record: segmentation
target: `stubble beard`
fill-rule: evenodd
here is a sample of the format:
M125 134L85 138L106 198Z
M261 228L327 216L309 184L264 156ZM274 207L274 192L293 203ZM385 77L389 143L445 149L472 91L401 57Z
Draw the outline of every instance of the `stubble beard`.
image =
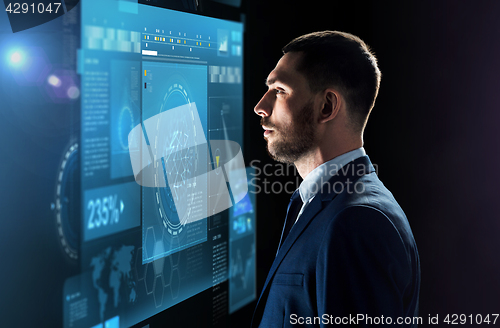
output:
M277 126L269 122L263 117L260 124L274 129L272 133L275 134L272 141L265 137L267 144L266 150L271 158L279 162L289 164L293 164L308 154L314 146L315 139L314 126L313 103L311 102L303 107L296 117L293 117L292 124L285 126Z

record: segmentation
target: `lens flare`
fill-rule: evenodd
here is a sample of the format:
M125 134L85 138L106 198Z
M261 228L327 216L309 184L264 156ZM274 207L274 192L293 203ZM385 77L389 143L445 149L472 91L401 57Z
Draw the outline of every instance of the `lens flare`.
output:
M47 82L51 85L55 87L57 87L61 86L61 81L58 77L54 75L50 75L47 80Z
M12 63L16 64L20 62L22 58L21 54L17 51L12 54L10 59Z

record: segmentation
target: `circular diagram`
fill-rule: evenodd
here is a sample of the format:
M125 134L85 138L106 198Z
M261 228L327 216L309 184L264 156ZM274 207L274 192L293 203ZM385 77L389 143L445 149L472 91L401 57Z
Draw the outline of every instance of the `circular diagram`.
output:
M128 140L128 135L130 131L133 131L135 124L133 113L129 106L124 106L121 110L119 115L118 124L118 137L121 148L125 151L129 149ZM131 140L135 140L135 138L131 138Z
M194 195L190 193L191 186L188 181L197 168L198 153L195 147L187 147L195 144L195 123L193 115L184 115L170 123L170 131L158 131L157 135L161 136L160 144L165 146L156 148L157 153L155 157L162 160L157 162L155 181L156 189L156 199L158 206L161 222L169 235L173 236L177 236L182 232L185 225L189 220L190 206L193 202ZM176 107L191 103L186 89L180 84L177 83L170 86L164 97L160 110L160 113ZM160 187L158 179L162 176L166 181L166 187ZM162 126L161 121L157 126Z
M77 260L78 256L80 229L80 178L78 148L78 144L74 142L67 150L64 155L57 174L55 202L52 204L52 208L55 212L56 222L56 226L60 243L64 252L70 260Z

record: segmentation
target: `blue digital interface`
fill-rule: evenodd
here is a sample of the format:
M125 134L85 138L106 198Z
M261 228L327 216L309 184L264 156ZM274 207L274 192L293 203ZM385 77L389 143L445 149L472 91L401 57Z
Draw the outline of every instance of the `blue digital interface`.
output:
M83 201L84 206L84 219L83 240L86 242L97 238L115 234L121 231L127 230L136 227L140 225L140 201L137 197L138 193L140 187L134 182L128 182L128 183L113 185L95 189L86 190Z
M70 154L78 153L80 181L75 211L79 211L81 219L65 228L69 232L80 231L81 238L68 237L67 252L79 266L79 273L65 279L62 298L64 327L129 327L145 320L204 291L212 289L213 304L204 305L214 310L214 316L235 311L255 299L255 200L252 193L244 196L237 185L248 181L238 181L232 188L231 200L242 200L225 206L230 209L211 213L195 220L186 219L186 212L193 217L202 202L217 203L220 188L209 187L210 179L202 176L196 179L196 192L189 178L199 172L215 171L223 175L221 158L234 150L197 147L178 151L201 135L208 144L220 145L217 140L232 140L241 147L243 143L243 24L124 1L103 1L89 0L81 2L81 46L78 52L78 71L81 81L80 142ZM144 128L145 147L133 133L149 119L184 105L196 107L197 117L185 111L173 116L167 126L169 131L154 131L148 136ZM157 173L154 178L161 177L167 181L153 186L137 184L131 157L147 152ZM237 180L233 175L225 173L227 185ZM192 129L200 121L200 130ZM157 140L159 135L165 136L166 140Z
M255 186L248 181L241 181L241 183L247 183L251 188L241 201L234 206L230 208L230 226L229 231L230 247L229 294L229 313L233 313L255 299L256 295L256 279L255 281L256 259L255 253L256 247L256 235ZM251 177L255 176L255 168L247 167L247 177Z
M192 190L186 184L192 173L198 170L197 166L204 162L206 167L209 160L208 154L205 150L202 154L199 148L192 148L192 151L178 151L188 144L195 144L196 136L195 124L191 115L186 111L178 115L174 115L168 131L156 134L164 137L166 145L153 154L157 157L163 157L162 165L157 167L173 187L143 188L142 200L144 209L143 222L144 239L143 246L143 262L150 262L156 259L195 245L207 241L207 222L206 218L193 223L186 224L186 217L180 217L177 206L181 203L192 211L200 210L194 202L186 204L192 195ZM205 65L184 64L165 62L148 62L144 61L142 79L143 89L143 121L156 115L183 105L195 103L203 130L198 133L207 134L207 69ZM197 179L196 184L204 185L204 189L208 190L207 179ZM163 140L149 140L157 143ZM156 129L164 128L163 124Z
M141 66L139 61L121 60L112 60L110 70L110 120L110 126L111 132L109 141L111 146L110 165L111 178L114 179L132 175L132 170L129 155L130 148L128 142L128 134L133 127L140 123L140 112L141 106L140 101L141 91L139 83Z

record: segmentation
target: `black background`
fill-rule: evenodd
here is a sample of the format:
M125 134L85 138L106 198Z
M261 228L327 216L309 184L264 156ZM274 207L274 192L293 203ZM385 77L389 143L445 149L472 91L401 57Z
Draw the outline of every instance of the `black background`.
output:
M428 315L439 315L441 321L446 314L486 314L500 312L500 239L500 217L497 213L500 158L498 154L500 136L497 126L499 122L500 64L500 2L496 1L305 1L292 3L285 1L246 1L245 67L246 71L245 128L245 158L247 163L258 158L260 166L274 162L267 157L258 116L253 112L253 107L266 90L264 80L282 55L281 48L292 39L303 34L320 30L340 30L358 35L375 51L382 74L381 89L364 134L364 147L373 163L377 164L379 177L391 191L407 214L420 253L422 280L420 299L420 314L426 323ZM257 260L259 293L263 285L277 248L290 194L258 194L258 246ZM270 181L295 181L294 177L266 177ZM241 312L242 320L248 320L249 314Z

